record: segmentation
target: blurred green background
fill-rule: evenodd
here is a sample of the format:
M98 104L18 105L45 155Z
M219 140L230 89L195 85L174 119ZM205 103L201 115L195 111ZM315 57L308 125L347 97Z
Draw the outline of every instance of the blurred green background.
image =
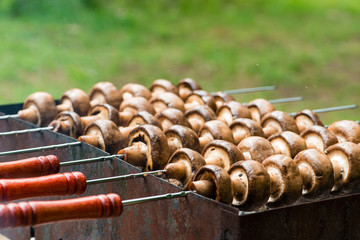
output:
M232 0L228 1L214 0L205 1L167 0L147 1L90 0L0 0L0 104L23 102L28 95L35 91L47 91L57 99L68 89L78 87L88 92L95 83L101 81L111 81L119 88L127 82L141 83L148 87L155 79L164 78L176 83L182 78L189 77L196 79L205 90L213 91L270 85L277 85L277 91L236 95L237 100L244 102L260 97L271 99L286 97L304 96L305 101L296 103L275 105L277 109L291 112L309 108L317 108L360 103L360 2L356 0ZM343 119L360 120L359 109L321 114L324 124Z

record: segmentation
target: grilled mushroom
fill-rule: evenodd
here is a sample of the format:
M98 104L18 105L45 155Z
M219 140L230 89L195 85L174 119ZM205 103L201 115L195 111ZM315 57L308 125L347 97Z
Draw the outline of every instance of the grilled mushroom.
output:
M96 84L95 84L91 90L89 95L91 102L90 101L91 106L93 106L106 103L109 104L117 109L118 109L122 101L121 95L120 95L118 90L113 83L109 82L100 82Z
M267 114L262 118L261 123L266 138L270 137L272 134L281 132L286 131L291 131L295 133L300 134L299 130L294 119L288 114L284 112L280 111L274 111Z
M251 136L242 140L237 146L242 153L243 155L246 160L255 160L261 163L267 158L275 154L274 150L271 144L267 139L260 137L255 136Z
M120 125L119 129L123 136L128 136L131 131L137 126L147 124L156 126L162 129L162 127L160 123L157 118L153 115L145 111L143 111L135 113L129 121L127 125L127 127L121 127Z
M347 141L352 142L357 144L360 143L360 126L357 122L349 120L343 120L332 123L328 128L337 138L339 142L345 142Z
M27 97L23 105L23 110L18 111L18 117L23 120L33 123L39 126L47 126L55 117L57 113L55 102L53 98L50 94L43 92L35 92Z
M246 118L238 118L234 120L230 126L230 128L232 132L234 140L234 144L238 145L242 140L246 138L251 136L255 136L264 137L264 133L260 124L253 120Z
M120 124L122 126L126 126L129 121L135 113L143 111L149 112L150 114L155 115L155 110L148 100L142 97L135 97L128 99L124 100L120 106L119 110Z
M184 100L194 91L196 90L200 90L202 88L192 79L190 78L186 78L182 80L177 85L180 97Z
M240 103L235 101L229 101L225 103L219 108L218 109L216 113L218 117L216 118L219 120L223 121L229 125L232 123L234 119L241 118L246 118L251 119L251 115L249 109L245 107Z
M324 127L315 125L310 127L309 127L302 132L301 131L301 136L306 142L307 147L310 148L314 148L322 152L324 152L326 148L330 147L330 146L335 144L338 143L337 137L330 131Z
M98 119L105 119L113 121L116 125L119 125L119 113L116 108L108 104L97 104L99 105L94 105L90 110L88 116L82 117L81 118L83 128L85 128L91 123Z
M165 92L160 94L155 97L152 98L151 101L150 101L154 108L157 113L167 108L174 108L179 110L183 112L185 111L184 104L183 100L177 95L173 93L169 92Z
M231 130L230 129L224 122L217 120L213 120L211 121L205 122L199 132L199 140L201 149L203 149L205 146L207 144L213 140L217 139L220 140L224 140L229 142L232 143L234 142Z
M268 101L260 98L261 99L257 99L250 101L247 105L247 106L251 114L251 118L255 121L259 123L261 123L262 117L269 113L275 111L275 109L272 104Z
M183 148L187 148L200 152L200 145L199 140L197 135L192 129L179 125L174 125L164 132L164 133L167 139L169 147L169 151L171 155L173 153L178 149Z
M216 110L216 106L215 101L212 95L207 92L203 90L195 90L186 98L185 103L185 110L187 110L191 109L196 106L201 105L205 105L209 107L215 112Z
M70 111L75 112L81 116L86 116L90 108L90 99L88 95L82 90L77 88L75 88L67 91L63 94L60 100L61 104L56 106L57 111L59 112L66 111Z
M54 127L53 130L55 132L61 133L69 136L74 138L78 138L83 132L83 128L81 119L79 115L77 113L68 111L63 111L58 114L55 119L48 125Z
M185 117L186 119L190 124L192 128L195 132L199 132L199 131L205 122L216 119L216 116L213 110L210 108L204 105L199 105L185 112Z
M216 92L213 96L216 104L216 109L218 109L225 103L229 101L235 101L235 98L230 95L225 93L221 91L218 91L220 92Z
M300 132L301 132L310 127L314 125L324 126L317 114L311 110L307 109L304 110L299 112L294 116L294 118L295 120Z
M127 83L129 84L125 84L120 90L120 93L119 93L123 100L127 100L134 97L142 97L148 99L152 98L151 97L151 93L149 89L142 85L134 83Z
M165 131L169 128L174 125L180 125L191 128L191 127L190 123L186 120L185 115L183 112L177 109L171 108L167 108L162 111L157 113L156 116L156 117L159 121L161 124L163 131Z
M169 81L164 79L158 79L154 81L151 86L150 89L153 98L161 94L166 92L170 92L175 94L178 95L178 88Z
M268 138L268 139L273 147L275 154L283 154L289 157L293 158L300 152L306 149L307 148L305 140L302 137L295 133L289 131L285 131L280 133L275 134Z

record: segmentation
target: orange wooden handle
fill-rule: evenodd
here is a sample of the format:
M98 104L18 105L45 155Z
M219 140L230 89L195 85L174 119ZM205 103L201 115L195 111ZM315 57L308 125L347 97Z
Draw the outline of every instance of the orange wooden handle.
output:
M4 204L0 204L0 228L1 228L36 225L46 223L58 221L80 219L91 219L100 218L117 217L121 215L123 207L121 199L119 195L111 193L111 194L86 197L66 200L48 201L38 201L14 203Z
M52 154L47 156L42 156L36 157L20 160L0 163L0 178L4 179L5 178L9 179L16 178L24 178L42 176L51 174L58 173L60 168L60 164L58 158Z
M73 172L71 173L60 173L46 176L30 178L22 179L8 179L0 180L0 201L8 201L31 197L49 196L60 195L66 195L81 194L85 192L86 188L86 179L84 175L80 172Z

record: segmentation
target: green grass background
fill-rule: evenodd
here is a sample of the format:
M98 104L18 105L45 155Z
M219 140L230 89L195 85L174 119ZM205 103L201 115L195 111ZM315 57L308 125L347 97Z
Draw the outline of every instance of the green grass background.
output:
M88 92L95 83L101 81L111 81L119 88L127 82L141 83L148 87L154 79L163 78L176 83L182 78L190 77L198 81L205 90L212 91L270 85L277 85L277 91L236 95L237 100L242 102L261 97L269 99L298 96L303 96L305 101L296 103L275 105L277 109L291 112L309 108L317 108L360 103L360 2L356 0L266 0L201 1L169 0L149 1L83 0L0 0L0 104L23 102L28 95L35 91L47 91L57 98L68 89L78 87ZM359 110L340 111L320 115L325 124L342 119L360 120Z

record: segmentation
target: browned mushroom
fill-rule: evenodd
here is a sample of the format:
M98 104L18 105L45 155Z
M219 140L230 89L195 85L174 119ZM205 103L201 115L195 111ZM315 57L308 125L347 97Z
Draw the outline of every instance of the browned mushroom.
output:
M122 101L121 95L120 95L118 90L113 83L109 82L100 82L96 84L95 84L91 90L89 95L90 97L91 103L90 101L91 106L94 106L98 104L103 104L105 103L109 104L117 109L118 109Z
M263 165L266 169L270 177L270 196L269 200L266 205L271 208L278 207L291 204L297 201L300 197L302 193L303 184L301 175L299 170L294 160L284 155L277 154L269 157L263 161Z
M231 130L230 129L224 122L217 120L213 120L211 121L205 122L199 132L199 136L200 146L202 150L205 146L207 144L213 140L224 140L229 142L232 143L234 142Z
M265 205L269 198L270 194L270 177L265 168L262 164L256 161L252 160L247 160L245 161L241 161L234 164L229 168L228 173L232 181L233 189L234 194L232 204L233 205L244 211L249 211L256 210Z
M253 120L246 118L238 118L234 120L230 126L230 128L232 132L234 140L234 144L238 145L242 140L246 138L251 136L255 136L264 137L264 133L260 124Z
M124 139L115 123L109 120L101 119L93 122L85 128L83 135L78 138L79 141L84 142L99 148L111 154L115 154L122 148L124 143Z
M225 103L219 108L218 109L216 113L218 117L216 118L228 124L230 126L234 119L239 118L246 118L251 119L251 115L249 109L245 107L240 103L235 101L229 101Z
M273 134L278 133L284 131L291 131L300 134L299 130L294 119L288 114L284 112L280 111L274 111L267 114L262 118L261 123L266 138L270 137Z
M63 94L60 100L61 104L56 106L58 112L66 111L70 111L75 112L81 116L86 116L90 108L90 99L88 95L82 90L77 88L75 88L67 91Z
M91 123L98 119L105 119L113 121L116 125L119 125L120 120L119 119L119 113L116 108L108 104L97 104L99 105L94 105L90 110L88 116L81 117L82 124L83 128L85 128Z
M169 81L164 79L156 79L152 84L150 88L151 93L153 97L155 97L161 94L166 92L170 92L175 94L178 95L178 88Z
M283 131L285 132L277 133L269 137L268 139L273 147L275 154L282 154L287 156L293 158L300 152L306 149L307 149L306 143L304 139L302 137L295 133L288 131Z
M349 120L343 120L332 123L328 128L337 138L339 142L343 142L347 141L352 142L357 144L360 143L360 126L357 122Z
M188 96L184 102L185 102L185 110L188 110L193 108L196 106L201 105L205 105L209 107L215 112L216 110L216 106L215 101L212 95L209 93L203 90L195 90Z
M225 93L221 91L214 93L213 95L216 105L216 109L218 109L225 103L229 101L235 101L235 98L230 95Z
M178 87L179 95L184 101L192 92L196 90L200 90L201 88L193 79L189 78L185 78L178 83L177 87Z
M134 97L142 97L148 99L152 98L151 97L151 93L149 89L148 89L144 86L140 84L132 83L127 83L129 84L125 84L120 90L120 95L124 101Z
M275 154L274 150L270 142L266 139L261 137L255 136L244 138L237 146L242 153L245 159L248 160L255 160L261 163L267 158Z
M149 171L163 169L167 162L170 156L169 148L166 137L160 128L152 125L141 125L132 130L129 135L127 139L127 147L117 153L125 155L124 160L133 165L140 168L144 171Z
M248 109L249 109L251 114L251 118L255 121L259 123L261 123L262 117L269 113L275 111L275 109L273 105L268 101L260 98L261 99L257 99L250 101L247 105Z
M200 152L200 145L198 137L196 133L191 129L187 127L179 125L174 125L164 132L168 142L169 150L170 154L174 153L177 149L183 148L187 148Z
M215 140L206 145L202 152L202 154L205 159L207 165L215 165L221 167L225 170L227 171L230 167L234 163L244 159L243 155L237 147L233 144L227 141L221 140Z
M308 149L298 153L294 159L297 165L301 175L303 183L303 188L302 193L303 197L310 199L323 198L329 194L334 184L334 174L331 162L329 158L323 153L315 149Z
M193 181L190 183L189 188L199 194L213 199L220 202L228 204L232 203L233 194L231 178L224 169L217 166L209 165L205 165L198 170L194 177Z
M310 127L309 127L302 132L301 135L306 142L307 147L310 148L314 148L322 152L324 152L326 148L337 143L338 143L337 137L330 131L324 127L315 125Z
M295 120L300 132L301 132L310 127L314 125L324 126L319 117L316 113L311 110L307 109L304 110L299 112L294 116L294 118Z
M135 113L142 111L144 111L148 112L153 115L156 113L154 108L153 107L146 98L140 97L135 97L128 99L124 100L120 106L119 110L120 124L122 126L126 126L129 121Z
M159 112L155 115L161 124L163 131L165 131L169 128L174 125L180 125L191 128L191 127L190 123L186 120L185 115L183 112L177 109L171 108L167 108L160 112Z
M342 142L331 146L327 148L325 152L330 159L333 167L334 175L334 185L332 189L332 193L347 193L354 189L360 182L360 148L357 144L350 142Z
M195 174L202 166L206 165L206 162L201 154L191 149L187 148L180 148L173 153L164 169L166 170L165 174L168 179L172 183L187 189L189 183L193 178Z
M121 127L120 125L119 129L123 136L128 136L131 131L137 126L147 124L156 126L162 129L162 127L160 123L157 118L153 115L145 111L143 111L135 113L129 121L127 125L127 127Z
M55 119L48 125L54 127L53 130L55 132L61 133L69 136L74 138L78 138L83 132L83 128L81 119L79 115L77 113L68 111L63 111L58 114Z
M205 122L216 119L216 116L213 110L210 108L204 105L199 105L185 112L185 117L186 119L190 124L192 128L195 132L199 132L199 131Z
M27 97L23 105L23 110L18 111L18 117L23 120L33 123L39 126L47 126L55 117L57 113L56 107L55 105L55 101L51 95L47 93L43 92L35 92Z
M150 101L154 108L157 113L167 108L174 108L179 110L183 112L185 111L184 104L183 100L177 95L173 93L169 92L165 92L160 94L155 97L153 97Z

